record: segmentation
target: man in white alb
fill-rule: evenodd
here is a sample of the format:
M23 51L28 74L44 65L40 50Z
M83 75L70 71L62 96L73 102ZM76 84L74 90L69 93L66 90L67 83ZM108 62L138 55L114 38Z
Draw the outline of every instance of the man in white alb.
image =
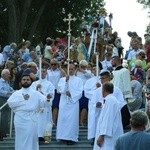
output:
M120 108L119 104L116 98L112 93L113 93L114 87L112 83L108 82L107 82L103 84L102 89L102 94L104 98L104 102L100 115L98 122L98 124L97 128L95 141L93 150L114 150L114 146L117 139L122 133L123 135L123 129L122 125Z
M14 111L15 115L14 117L15 135L15 150L37 150L39 149L38 142L38 112L39 108L44 106L45 105L50 105L50 97L49 93L47 96L42 95L40 92L33 90L32 86L31 88L32 81L32 77L31 79L30 74L23 73L21 81L21 84L22 88L11 95L7 101L10 108Z
M92 73L95 75L93 77L87 80L84 86L85 98L86 96L89 100L88 107L88 138L87 136L88 140L93 139L94 141L95 135L96 121L94 115L95 117L95 105L94 107L95 103L92 100L93 94L96 89L101 86L101 83L99 75L97 78L96 73L96 67L93 67L92 69ZM94 142L90 143L93 144L93 143Z
M46 96L49 94L51 96L50 101L50 105L42 107L39 109L38 120L38 133L39 141L44 141L44 136L46 129L48 123L49 123L53 124L52 115L52 103L54 96L54 91L55 89L53 85L50 81L48 81L46 77L47 73L47 69L46 68L42 68L41 74L41 78L43 79L33 82L31 86L33 89L38 91L42 94Z
M64 140L66 141L68 145L72 145L74 142L78 142L79 128L79 99L81 98L83 89L83 84L82 80L74 75L75 73L75 66L74 64L70 64L69 69L69 76L61 78L58 84L58 91L59 91L61 95L60 99L59 108L58 118L57 125L56 139L59 140Z

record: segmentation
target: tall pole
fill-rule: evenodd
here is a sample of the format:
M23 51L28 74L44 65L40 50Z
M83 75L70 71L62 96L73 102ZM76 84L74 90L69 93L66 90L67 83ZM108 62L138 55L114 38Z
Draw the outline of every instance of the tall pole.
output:
M41 84L41 80L42 76L41 78L42 68L42 58L40 54L39 61L39 80Z
M75 21L76 19L77 18L72 18L71 19L72 15L71 13L68 14L68 18L64 18L63 20L64 22L68 21L68 31L67 29L68 33L67 36L68 34L68 54L67 65L68 63L67 68L67 74L69 77L69 71L70 57L70 47L71 43L70 45L71 31L71 21ZM69 98L70 97L66 96L67 105L69 102ZM67 91L69 91L69 84L67 81Z
M68 18L64 18L63 20L64 22L68 21L68 31L67 29L68 33L67 36L68 34L68 55L67 64L68 62L67 71L68 76L69 74L69 70L70 56L70 47L71 43L70 45L71 31L72 31L71 28L71 21L75 21L76 20L75 16L74 18L70 18L72 17L72 15L70 12L68 15Z
M99 74L99 53L98 52L94 53L96 54L96 76L98 80Z

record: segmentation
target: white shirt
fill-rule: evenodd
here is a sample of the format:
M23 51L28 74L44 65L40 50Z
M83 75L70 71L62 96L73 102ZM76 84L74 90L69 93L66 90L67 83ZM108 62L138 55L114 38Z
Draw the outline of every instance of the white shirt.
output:
M133 59L137 57L136 56L140 51L144 51L145 50L141 50L139 49L135 51L134 48L131 52L130 51L127 59L128 61Z
M109 60L109 61L105 59L105 60L101 62L102 66L104 70L108 70L109 67L112 67L111 60Z
M4 59L3 54L0 53L0 64L3 65L4 63Z
M58 69L54 70L50 69L48 70L47 71L47 80L50 81L54 86L56 90L57 88L57 86L59 81L62 76L61 71Z
M86 81L92 77L93 77L93 75L91 71L92 70L86 70L86 73L85 73L78 71L76 76L82 79L84 85L85 85Z

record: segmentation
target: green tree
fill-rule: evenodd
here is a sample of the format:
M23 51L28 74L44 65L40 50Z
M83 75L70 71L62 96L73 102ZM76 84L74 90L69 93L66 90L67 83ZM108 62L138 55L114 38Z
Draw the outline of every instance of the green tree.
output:
M144 5L144 8L150 8L150 0L137 0L137 2Z
M143 8L148 9L149 9L149 12L148 13L150 18L150 0L137 0L137 2L143 5ZM146 28L146 32L149 33L150 31L150 22L149 24Z
M82 1L76 0L23 0L0 0L0 16L2 19L0 20L1 26L0 25L1 43L5 44L12 42L19 42L23 39L27 40L27 39L32 41L38 39L38 38L43 39L47 36L55 37L58 36L63 36L65 35L61 32L63 31L67 31L68 25L67 27L67 23L63 22L63 18L67 17L67 14L71 13L73 16L77 18L77 22L76 20L72 25L72 35L76 35L78 34L80 25L82 21L82 17L83 15L87 15L91 13L96 13L96 11L99 7L99 4L104 1L102 0L80 0Z

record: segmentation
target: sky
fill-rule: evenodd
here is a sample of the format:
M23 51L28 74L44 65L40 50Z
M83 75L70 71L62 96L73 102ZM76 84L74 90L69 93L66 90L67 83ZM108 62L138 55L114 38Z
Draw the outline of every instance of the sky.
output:
M146 28L150 21L150 18L148 18L148 8L147 10L143 9L143 5L136 2L136 0L105 0L106 4L105 7L107 10L108 14L113 13L113 17L112 24L113 32L116 31L118 32L118 36L121 37L122 41L122 45L124 48L124 50L127 50L129 48L130 38L127 34L128 31L134 32L135 31L141 38L142 36L142 41L144 44L144 36ZM106 19L107 20L108 16Z

